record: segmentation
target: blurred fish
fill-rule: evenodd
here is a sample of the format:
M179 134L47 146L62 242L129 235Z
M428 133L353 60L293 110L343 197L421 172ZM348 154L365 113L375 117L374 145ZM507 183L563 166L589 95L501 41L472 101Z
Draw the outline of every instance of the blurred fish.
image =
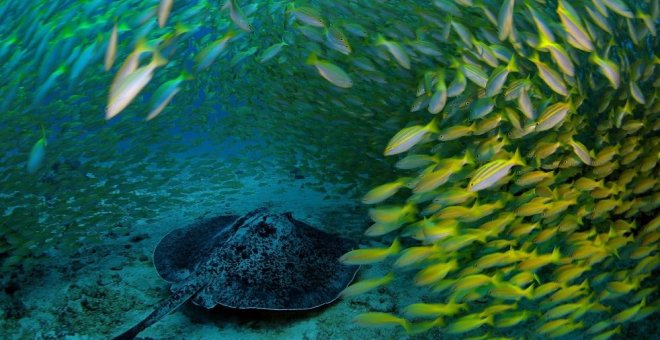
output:
M229 9L231 21L235 24L245 32L251 32L253 29L244 12L236 2L236 0L227 0L222 8L225 9Z
M347 73L342 69L340 67L329 62L318 59L318 58L313 51L308 58L306 62L307 64L315 66L320 75L334 85L338 87L345 88L349 88L353 86L353 82Z
M410 69L411 65L410 63L410 59L407 53L400 44L395 41L387 40L381 35L377 35L375 45L378 46L384 46L388 51L392 55L399 65L405 69Z
M234 32L230 30L221 38L213 42L207 46L199 52L195 59L197 63L197 69L202 70L208 67L216 60L218 56L224 52L228 45L229 41L235 36Z
M104 62L104 67L107 72L112 66L115 60L116 56L117 45L118 37L118 33L117 22L113 27L107 47Z
M483 165L475 171L468 185L468 190L473 191L479 191L491 187L498 181L507 175L510 169L514 166L519 165L524 166L526 164L520 155L517 149L512 158L508 160L495 160Z
M382 261L386 258L391 255L396 254L401 250L401 246L400 242L397 237L388 248L383 248L361 249L353 250L341 256L339 259L342 263L353 265L360 264L369 264L378 262Z
M147 121L152 119L159 115L169 103L172 99L180 90L180 86L183 81L192 79L191 75L184 71L178 77L167 82L163 84L158 88L153 96L152 103L152 107L146 119Z
M173 0L160 0L158 11L158 23L161 28L165 26L169 17L173 3Z
M27 163L27 167L28 173L32 174L36 172L42 164L45 156L45 152L47 144L47 141L44 128L42 125L42 136L33 146L30 152L29 158Z
M407 151L421 141L424 136L428 133L438 133L435 120L431 120L427 125L416 125L405 128L398 132L389 142L385 149L384 154L387 156L402 153Z
M259 57L259 61L260 63L264 63L273 58L278 54L279 54L281 50L283 47L288 45L286 42L282 41L282 42L274 44L267 48Z
M394 274L390 272L386 275L382 277L374 278L365 280L352 284L346 288L340 294L345 297L350 297L362 294L369 291L381 286L385 285L391 282L394 278Z
M110 93L105 118L108 120L114 117L130 104L150 81L153 75L153 71L158 67L165 65L168 62L157 53L155 53L150 63L136 70L132 73L126 76Z

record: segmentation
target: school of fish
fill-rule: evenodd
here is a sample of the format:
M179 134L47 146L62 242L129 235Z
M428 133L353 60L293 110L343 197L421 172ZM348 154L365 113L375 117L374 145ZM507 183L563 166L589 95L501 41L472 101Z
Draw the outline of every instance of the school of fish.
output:
M356 282L342 293L347 299L401 279L411 280L410 289L428 288L435 298L405 306L396 313L373 311L356 316L354 322L368 326L399 326L410 334L434 331L484 338L507 337L509 327L526 326L539 336L558 337L575 332L598 340L614 337L628 324L657 316L660 225L658 167L660 156L660 82L655 71L660 61L656 27L660 13L659 0L525 0L341 1L116 1L7 2L0 3L0 91L0 113L5 115L4 135L22 145L4 153L6 164L22 164L21 169L7 174L8 193L25 191L31 178L81 154L80 147L86 144L87 180L96 180L92 173L111 172L100 186L107 196L83 197L86 189L71 181L66 198L49 187L50 203L28 194L17 199L19 208L5 213L8 220L40 215L39 207L56 205L55 216L70 216L72 200L82 211L101 202L110 217L122 214L122 203L157 199L134 196L138 180L152 173L143 160L169 163L168 151L185 152L178 138L167 138L172 125L183 131L205 130L245 140L256 134L277 142L263 146L264 153L280 154L329 182L348 183L347 192L363 195L373 223L364 234L388 240L389 247L356 249L340 257L347 265L392 261L389 274ZM55 245L65 230L49 225L30 237L20 230L3 231L0 253L8 253L2 268L11 268L34 252ZM243 104L221 127L202 111L213 109L212 101L226 105ZM141 147L131 155L115 149L125 137L138 146L158 140L164 148ZM206 164L200 176L220 176L223 183L233 181ZM82 228L73 234L77 242L91 235ZM255 173L270 166L255 160ZM83 138L83 143L67 144L66 139ZM153 179L165 184L167 173ZM126 183L119 174L137 178ZM163 208L180 202L160 202ZM373 189L360 191L367 182Z

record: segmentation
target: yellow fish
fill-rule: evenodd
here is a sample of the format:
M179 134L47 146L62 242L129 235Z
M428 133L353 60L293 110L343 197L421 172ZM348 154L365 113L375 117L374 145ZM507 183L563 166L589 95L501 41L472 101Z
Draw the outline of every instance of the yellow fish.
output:
M340 262L351 265L356 265L369 264L376 263L382 261L389 256L395 254L399 252L401 248L400 240L397 237L390 246L391 247L385 248L359 249L353 250L341 256L339 259Z
M416 125L404 128L397 133L388 143L385 149L384 154L385 156L389 156L405 152L410 149L418 143L429 133L436 133L438 132L435 119L434 119L426 125Z
M356 323L363 326L379 326L398 325L404 328L406 331L410 331L411 327L409 322L403 318L397 317L389 313L375 312L368 312L357 315L353 320Z
M512 158L508 160L503 160L501 159L492 161L482 166L475 171L468 185L468 190L475 191L486 189L492 186L498 181L507 175L512 167L517 165L524 166L527 164L522 159L518 150L517 149Z
M381 286L389 283L393 280L394 274L390 272L386 275L382 277L365 280L362 280L349 286L343 290L340 294L345 297L349 297L358 295L374 289Z
M327 61L319 60L315 53L311 53L306 62L308 64L315 66L320 75L334 85L341 88L349 88L353 86L353 82L350 77L342 68Z

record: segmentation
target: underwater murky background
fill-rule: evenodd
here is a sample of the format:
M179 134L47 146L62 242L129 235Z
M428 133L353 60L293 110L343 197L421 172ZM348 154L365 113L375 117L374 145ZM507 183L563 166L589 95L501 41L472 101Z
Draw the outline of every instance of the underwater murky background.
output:
M230 339L487 338L503 337L658 338L658 240L660 236L658 163L659 154L658 1L591 0L587 1L450 1L176 1L29 1L0 1L0 323L0 338L16 339L111 338L140 320L170 292L152 266L152 252L159 239L170 231L215 214L242 214L261 206L292 215L320 229L358 240L368 256L346 255L344 263L365 263L358 276L370 288L309 313L248 313L222 309L209 311L188 303L140 334L148 338Z

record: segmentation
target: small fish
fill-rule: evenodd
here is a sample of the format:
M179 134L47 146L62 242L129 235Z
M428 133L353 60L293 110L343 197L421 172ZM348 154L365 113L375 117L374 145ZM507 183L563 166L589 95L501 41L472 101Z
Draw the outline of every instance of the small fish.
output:
M433 246L418 246L407 248L401 252L401 254L395 262L393 266L399 268L409 266L417 263L425 259L430 256L438 250Z
M448 333L455 334L465 333L478 328L485 324L493 326L493 315L483 316L479 313L475 313L464 316L458 319L450 324L445 328Z
M145 39L140 39L137 43L133 51L126 58L124 62L120 68L115 75L112 82L110 92L111 93L115 92L116 87L130 74L134 72L139 66L139 60L141 55L146 52L150 52L154 50L147 42Z
M357 315L352 321L363 326L385 326L398 325L402 327L407 331L410 331L411 327L410 323L406 320L402 318L393 315L389 313L377 312L368 312Z
M486 88L488 81L488 77L486 73L482 69L475 65L468 63L466 63L461 66L461 70L464 75L473 82L482 88Z
M537 329L538 334L546 334L551 332L562 327L566 327L567 324L570 324L571 320L569 319L557 319L548 322L544 324Z
M426 166L432 163L438 164L439 160L437 156L432 156L421 154L411 154L399 160L394 166L398 169L415 169Z
M451 26L458 35L467 48L472 48L473 44L474 38L469 28L466 27L466 26L459 22L455 20L451 20Z
M620 325L615 328L611 330L601 333L597 335L593 336L592 340L607 340L617 334L621 334L621 329L622 331L621 325Z
M454 292L463 292L472 290L477 288L491 286L494 282L493 278L487 275L481 274L471 274L458 279L454 284L452 288Z
M298 7L289 10L288 12L292 14L297 20L304 24L316 27L322 28L326 27L326 22L321 16L318 11L313 8L309 7Z
M595 52L589 55L589 60L594 63L598 66L601 73L607 78L614 89L618 89L621 79L618 65L614 62L610 60L599 57Z
M173 0L160 0L158 11L158 21L159 27L163 28L166 24L171 11L172 6L173 4Z
M586 4L585 8L592 21L600 28L611 35L613 34L612 27L607 18L607 17L600 13L600 11Z
M498 37L500 41L504 41L511 34L513 27L513 13L515 2L515 0L506 0L502 2L498 16L498 28L499 32Z
M146 85L150 82L153 76L153 72L156 68L166 64L167 60L163 58L157 53L155 53L150 63L136 70L124 78L110 94L105 117L108 120L114 117L118 114L132 102Z
M489 268L505 266L513 263L519 261L518 256L512 251L508 251L504 252L497 252L489 254L482 256L475 262L475 266L480 269L489 269Z
M349 88L353 86L353 82L349 76L344 70L337 66L327 61L319 60L316 54L312 52L307 60L307 64L315 66L320 75L334 85L338 87L345 88Z
M586 279L579 285L566 286L566 284L563 284L562 288L549 297L548 301L555 303L560 303L574 298L583 295L585 295L588 288L588 280Z
M399 179L399 180L381 185L370 190L362 199L362 203L367 204L374 204L379 203L385 200L398 192L400 188L407 184L408 181L405 179Z
M630 81L630 93L634 100L643 105L646 104L646 100L643 93L639 87L639 85L634 81Z
M491 97L497 94L499 94L507 79L508 75L512 72L517 72L518 68L516 64L515 57L512 56L511 60L510 60L508 65L504 66L500 66L494 69L489 78L486 87L486 97Z
M565 83L562 79L560 74L539 59L537 54L530 59L537 67L539 77L555 92L563 96L568 96L568 90Z
M378 35L376 39L375 46L385 46L389 53L392 55L399 65L405 69L410 69L410 59L407 53L399 43L385 39L382 35Z
M176 78L169 81L163 84L157 89L152 98L152 108L146 119L148 121L154 118L160 114L169 103L172 99L180 90L180 86L183 81L193 79L188 73L184 71L183 73Z
M472 120L476 120L482 118L492 112L495 105L495 101L493 98L485 97L477 100L473 102L470 108L469 118Z
M442 130L438 132L438 140L443 141L449 141L471 135L476 129L476 125L474 123L470 126L460 125L456 125Z
M547 107L541 115L536 123L535 128L536 131L545 131L553 128L562 122L568 113L570 108L570 104L565 102L558 102Z
M376 288L387 284L391 282L394 278L394 274L390 272L386 275L382 277L369 279L360 281L356 283L352 284L343 290L340 295L344 297L350 297L365 293Z
M329 26L326 31L326 41L329 47L343 54L347 55L351 54L352 50L351 46L347 38L341 30L336 26Z
M615 323L623 323L632 319L637 315L642 308L646 306L646 299L643 299L640 303L624 310L616 314L612 317L612 321Z
M412 203L408 203L405 205L383 206L378 207L369 209L369 214L373 221L384 224L393 224L405 219L416 212L416 206Z
M447 182L451 176L461 170L463 166L474 163L472 153L468 150L462 158L453 158L441 161L436 165L430 167L420 175L420 179L415 185L413 191L415 193L423 193L428 192Z
M498 215L498 218L488 222L486 222L480 226L480 229L485 231L492 237L496 237L500 235L509 224L513 222L515 218L515 214L507 212L503 212Z
M577 141L575 141L571 136L571 138L568 143L572 148L574 152L583 163L587 165L593 165L592 159L590 153L590 151L581 143Z
M404 310L405 314L410 317L432 317L445 316L449 317L453 316L457 314L461 311L467 311L468 307L466 303L456 303L452 298L445 304L416 303L407 306Z
M556 282L549 282L542 284L535 289L533 299L539 299L553 293L554 292L562 288L562 285Z
M558 3L557 12L561 21L564 31L568 34L567 38L567 42L574 47L589 53L595 49L588 33L581 23L580 17L576 13L569 3L561 0Z
M553 60L559 67L562 72L569 77L573 77L575 72L573 63L567 51L559 44L545 40L541 40L537 48L543 48L547 49L550 53Z
M230 17L232 21L240 28L246 32L251 32L253 29L247 18L245 14L235 1L237 0L227 0L222 9L228 8L230 12Z
M203 49L196 55L195 60L197 64L197 70L202 70L210 66L217 58L226 48L230 40L235 36L234 32L230 30L221 38L211 43Z
M523 187L537 184L542 181L553 178L554 176L553 172L547 172L539 170L528 172L520 176L515 182L515 184Z
M576 323L572 322L564 325L563 326L556 329L555 329L549 333L549 337L554 338L560 337L576 330L584 327L584 321L580 321Z
M385 148L384 155L389 156L405 152L407 151L420 142L427 133L436 133L438 132L435 119L434 119L426 125L416 125L404 128L392 137Z
M505 300L512 300L517 301L524 297L530 300L532 300L534 296L534 285L531 285L525 289L509 283L505 282L506 283L496 283L495 286L489 292L490 295L495 298Z
M591 334L598 333L611 326L612 324L610 320L602 320L596 323L588 329L586 330L587 334Z
M45 157L45 152L47 144L47 141L44 128L42 125L42 137L34 144L32 148L28 159L27 166L28 173L32 174L35 173L42 164Z
M110 37L106 50L104 61L104 67L107 72L112 66L115 60L117 47L118 37L118 27L116 22L112 31Z
M530 3L526 3L526 5L531 14L532 19L534 22L541 37L541 40L546 40L552 42L556 41L555 40L553 32L548 20L543 16L539 15L539 13L534 9Z
M634 18L634 14L626 4L626 3L621 0L601 0L604 5L611 10L621 16L629 19L633 19Z
M456 69L456 74L451 82L447 88L447 97L455 97L461 95L464 91L466 87L467 83L466 78L462 71L460 69Z
M444 72L439 72L436 78L437 82L435 90L431 96L428 106L428 111L432 114L436 114L442 111L447 101L447 89L444 77Z
M452 260L448 262L441 262L425 266L425 268L418 272L414 279L417 285L427 285L435 283L445 278L448 273L459 268L457 260Z
M468 190L475 191L486 189L492 186L498 181L507 175L512 167L518 165L525 166L526 164L520 155L517 149L512 158L508 160L495 160L483 165L475 171L468 185Z
M423 235L418 239L428 242L434 242L454 236L458 235L459 225L459 221L450 219L437 220L433 219L432 222L428 222L424 223L421 231Z
M476 136L480 136L485 134L496 129L496 128L500 126L501 121L504 120L503 116L500 112L496 114L491 116L487 118L480 120L477 124L473 133ZM500 137L494 136L498 141Z
M576 188L581 191L591 191L597 188L604 188L604 180L598 181L596 181L590 178L586 177L581 177L575 181Z
M582 307L582 303L569 303L557 306L551 309L543 315L548 320L560 318L572 313Z
M512 327L524 322L535 314L527 310L523 310L521 311L516 311L504 313L498 316L494 326L498 328L503 328Z
M253 46L248 49L240 52L234 55L230 61L230 66L233 67L239 64L249 57L253 55L257 52L258 48L255 46Z
M382 261L389 256L395 254L399 252L401 248L400 240L397 237L388 248L383 248L361 249L353 250L341 256L339 259L340 262L351 265L356 265L369 264L376 263Z
M471 191L461 188L448 188L450 189L444 190L434 197L433 202L439 204L448 206L450 205L461 204L466 202L477 197L477 194Z

